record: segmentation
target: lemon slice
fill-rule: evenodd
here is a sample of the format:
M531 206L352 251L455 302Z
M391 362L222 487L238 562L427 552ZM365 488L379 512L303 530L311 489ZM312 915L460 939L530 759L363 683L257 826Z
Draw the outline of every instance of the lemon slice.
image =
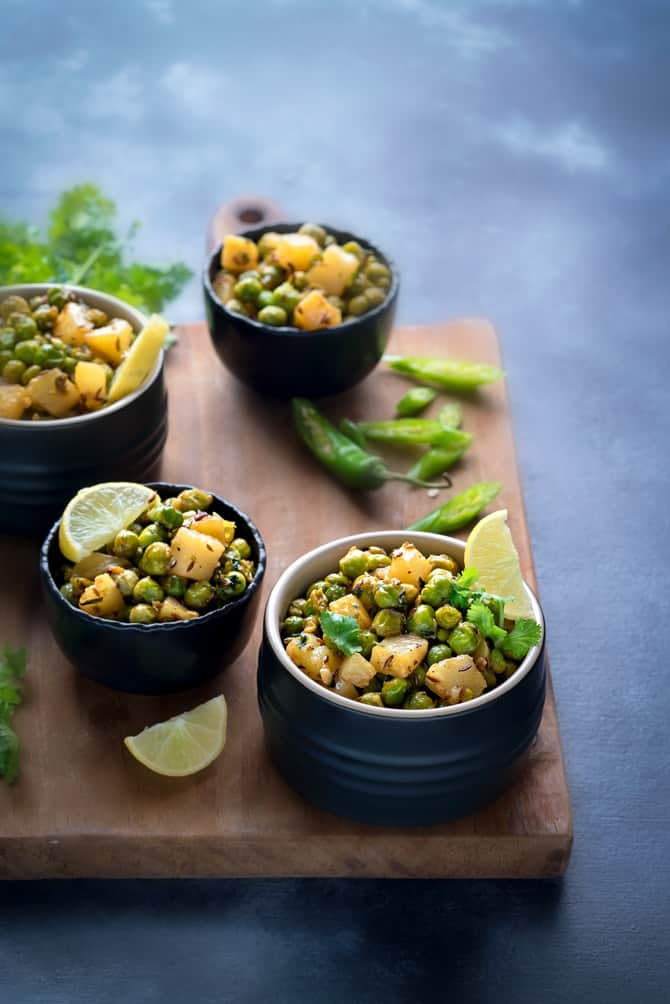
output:
M205 768L219 756L225 746L227 719L227 704L222 694L194 709L145 729L137 735L124 738L124 743L133 757L153 772L166 776L179 777L191 775Z
M144 381L153 369L169 329L167 322L155 313L140 332L128 351L123 361L117 369L108 394L108 403L113 403L135 391Z
M505 616L514 620L525 617L532 617L533 612L524 587L520 568L519 557L507 523L507 510L498 510L486 516L477 523L468 536L465 550L464 563L466 568L473 567L478 571L477 585L492 593L505 597L513 597L505 603Z
M153 490L142 484L127 482L108 482L87 487L79 491L68 504L62 516L59 531L59 546L64 557L73 562L77 562L111 541L121 529L128 527L147 507L156 494Z

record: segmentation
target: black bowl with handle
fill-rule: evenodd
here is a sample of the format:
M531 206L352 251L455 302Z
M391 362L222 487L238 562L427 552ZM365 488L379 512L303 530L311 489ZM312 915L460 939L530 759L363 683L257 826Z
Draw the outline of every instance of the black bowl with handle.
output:
M394 321L399 285L397 270L387 256L368 241L353 234L322 224L340 245L352 240L371 250L391 271L391 285L383 303L360 316L329 328L307 331L288 326L270 326L227 309L215 292L213 283L220 266L221 244L212 254L204 271L203 280L206 312L210 335L215 349L225 366L240 380L257 391L282 398L299 395L318 397L341 392L360 382L380 361L388 341ZM300 223L278 223L240 231L241 235L256 241L267 232L290 233L298 230Z
M82 675L119 691L157 695L191 688L211 679L236 659L248 642L256 619L260 597L260 588L266 566L266 550L261 534L249 517L226 499L214 494L211 510L236 523L236 534L248 540L257 571L243 594L220 607L191 620L148 624L119 622L91 615L72 605L59 591L62 580L61 568L65 563L58 544L59 519L51 528L41 548L40 570L48 620L57 643L65 656ZM151 482L150 486L165 499L193 486Z

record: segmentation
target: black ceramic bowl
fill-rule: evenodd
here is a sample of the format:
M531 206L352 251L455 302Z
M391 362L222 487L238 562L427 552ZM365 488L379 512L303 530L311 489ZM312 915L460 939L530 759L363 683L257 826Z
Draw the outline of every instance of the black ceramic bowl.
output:
M256 390L278 397L301 395L317 397L340 392L358 383L376 366L384 352L393 324L399 285L396 268L373 244L350 233L325 226L340 244L354 239L374 252L391 269L392 283L384 302L361 317L318 331L304 331L291 327L272 327L228 310L214 293L212 282L220 267L221 246L212 254L204 273L205 304L211 339L218 354L228 369L239 379ZM246 230L242 235L256 241L267 231L285 233L296 231L301 224L283 223Z
M469 814L495 798L509 782L539 728L545 696L544 638L528 655L515 674L492 691L462 705L419 712L360 705L315 683L286 656L278 628L291 600L301 595L309 584L337 568L339 559L352 544L394 547L409 539L427 553L449 553L462 562L465 545L459 540L427 533L389 531L352 536L331 542L299 558L281 576L268 598L258 672L259 705L272 757L287 782L308 800L324 810L368 823L399 826L432 824ZM526 586L536 620L543 625L542 611L532 591Z
M167 434L167 402L162 354L153 372L139 389L116 403L90 414L70 418L39 421L0 419L0 506L3 512L3 531L12 534L43 533L78 489L88 484L112 480L148 481L159 474L160 461ZM142 313L115 297L81 287L69 286L89 303L109 314L129 321L136 332L147 322ZM52 284L37 284L0 287L0 300L13 293L28 298L46 292Z
M262 537L250 518L228 501L215 495L212 510L237 523L238 533L249 541L257 568L255 577L241 596L222 607L191 620L146 625L112 621L90 615L74 607L59 593L60 569L64 562L58 543L59 519L49 531L41 550L40 568L48 618L56 641L66 657L82 675L120 691L145 694L161 694L191 688L215 676L236 659L248 642L254 624L260 597L260 587L266 567L266 552ZM149 486L166 498L193 486L153 483Z

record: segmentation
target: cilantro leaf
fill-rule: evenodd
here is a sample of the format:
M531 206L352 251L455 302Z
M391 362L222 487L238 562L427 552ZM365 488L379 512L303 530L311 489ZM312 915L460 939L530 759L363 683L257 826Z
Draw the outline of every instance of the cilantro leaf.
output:
M19 741L17 735L11 727L4 722L0 721L0 777L3 777L10 784L14 782L18 776L19 762Z
M320 623L324 636L341 652L346 656L362 651L361 631L357 619L351 616L324 611L320 616Z
M8 783L12 783L18 775L19 757L19 739L9 723L16 708L20 703L22 698L21 680L25 674L27 660L25 648L14 649L6 644L0 654L0 774Z
M497 646L504 642L507 637L507 632L496 625L493 614L490 608L484 604L481 600L472 603L467 612L467 620L474 624L479 630L482 636L491 640Z
M539 642L542 634L540 626L534 619L519 619L500 646L503 653L506 657L519 661L523 659L531 648Z
M463 571L457 579L453 580L451 587L450 604L460 610L465 611L474 598L473 593L470 587L476 582L478 575L476 568L470 568Z

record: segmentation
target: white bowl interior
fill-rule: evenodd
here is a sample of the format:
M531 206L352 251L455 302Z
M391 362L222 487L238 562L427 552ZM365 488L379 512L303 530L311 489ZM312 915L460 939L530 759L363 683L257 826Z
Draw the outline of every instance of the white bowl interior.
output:
M321 698L348 709L375 716L400 716L404 718L446 717L470 712L499 698L521 682L534 664L540 652L541 643L531 649L515 673L494 689L464 704L424 710L393 709L360 704L342 696L311 680L304 671L295 665L286 654L280 631L280 625L291 602L304 594L305 589L313 582L336 570L341 556L352 546L378 546L388 549L401 546L403 542L410 541L426 554L448 553L462 564L465 546L463 541L448 536L412 531L378 531L344 537L320 546L299 558L284 571L271 591L266 606L265 625L268 641L281 664L298 682ZM544 636L544 619L538 600L528 585L524 583L534 616L540 625Z
M11 295L17 295L29 299L34 296L41 295L54 286L59 285L80 295L90 306L103 310L111 316L118 317L128 321L136 332L140 331L148 321L146 315L138 309L111 295L85 287L69 284L47 283L35 283L0 286L0 301ZM3 424L18 426L24 429L30 428L37 433L42 429L56 426L61 427L74 423L94 421L98 415L112 412L124 407L142 393L157 375L163 363L164 351L161 351L155 367L140 387L130 395L98 411L88 414L59 419L45 419L38 422L28 422L24 420L0 419Z

